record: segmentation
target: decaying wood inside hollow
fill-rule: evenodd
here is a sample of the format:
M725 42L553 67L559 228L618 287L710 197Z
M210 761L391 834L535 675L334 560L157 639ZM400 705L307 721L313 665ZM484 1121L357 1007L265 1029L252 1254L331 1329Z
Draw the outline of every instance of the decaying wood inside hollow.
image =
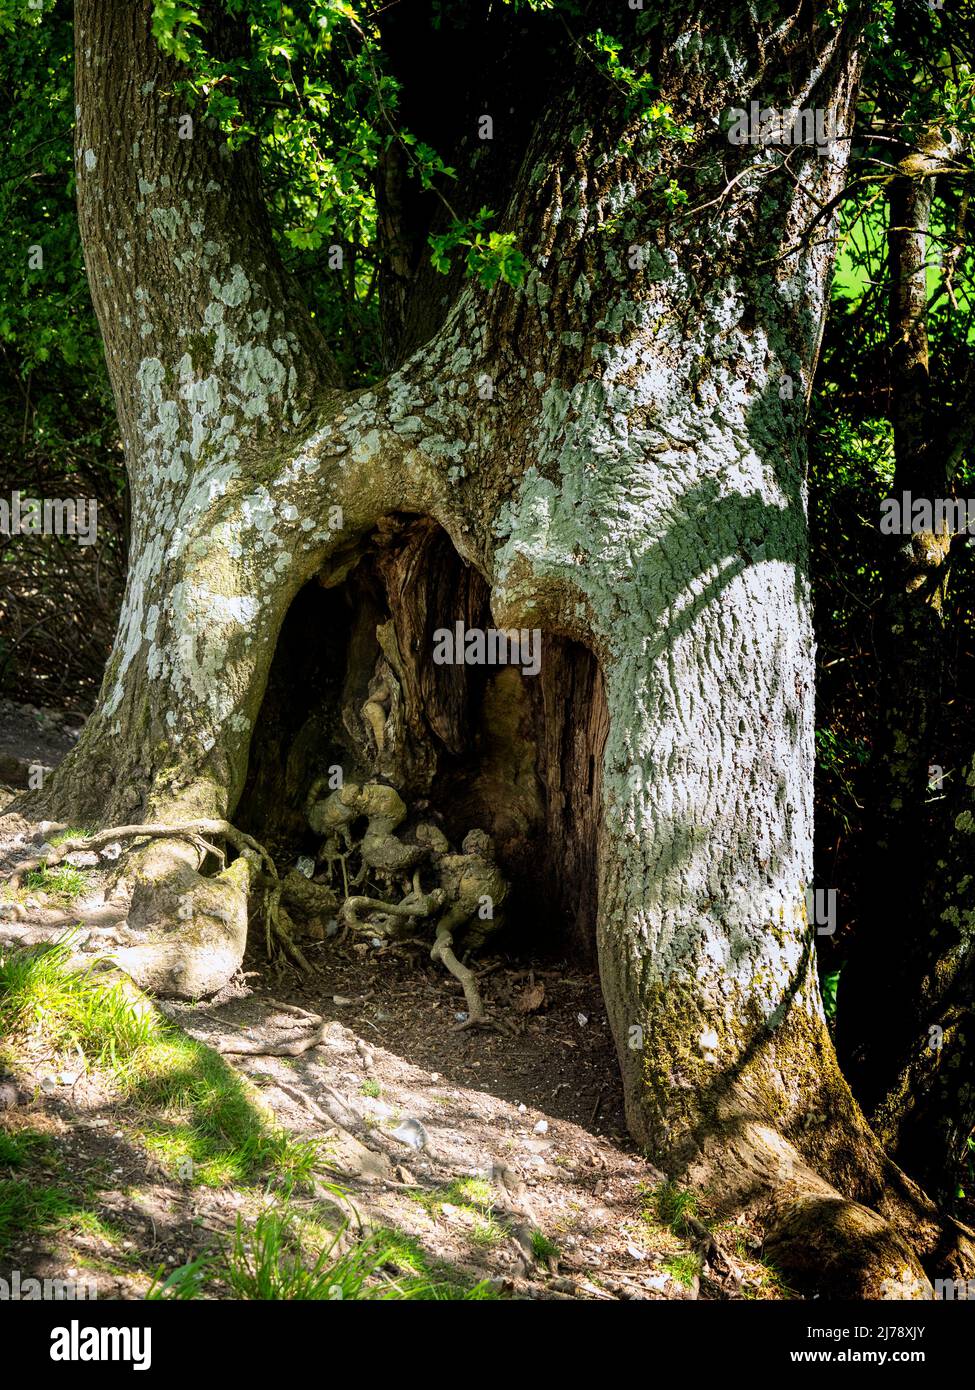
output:
M428 518L387 518L337 584L326 574L300 591L284 621L252 743L248 775L238 814L239 823L272 844L284 862L316 848L303 811L313 779L339 767L346 781L384 775L411 806L441 817L445 832L456 844L471 827L486 829L495 841L499 862L513 885L512 925L530 921L534 940L547 937L591 955L596 907L599 781L608 723L599 665L582 645L542 631L543 660L538 675L525 675L517 666L439 665L431 660L435 632L461 621L466 629L491 627L490 592L478 573L460 559L445 532ZM387 661L379 631L396 664L393 703L402 713L398 738L380 752L361 712L379 663Z

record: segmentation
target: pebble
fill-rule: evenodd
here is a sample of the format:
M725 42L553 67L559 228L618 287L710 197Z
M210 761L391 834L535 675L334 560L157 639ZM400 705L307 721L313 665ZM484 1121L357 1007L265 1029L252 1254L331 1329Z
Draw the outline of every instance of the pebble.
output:
M420 1121L408 1116L396 1129L391 1131L391 1137L419 1151L427 1147L429 1141L427 1133Z

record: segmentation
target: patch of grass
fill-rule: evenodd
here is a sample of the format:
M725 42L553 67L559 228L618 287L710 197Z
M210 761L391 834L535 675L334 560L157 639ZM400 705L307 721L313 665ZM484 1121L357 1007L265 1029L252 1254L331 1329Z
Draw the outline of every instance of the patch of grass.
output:
M492 1206L494 1197L490 1183L484 1179L476 1178L464 1178L455 1180L449 1185L449 1190L453 1195L448 1199L463 1205L468 1205L486 1210Z
M560 1252L559 1247L540 1230L536 1229L531 1232L531 1241L532 1251L536 1259L543 1262L558 1258Z
M252 1182L271 1170L286 1187L308 1183L325 1164L322 1146L316 1141L294 1140L263 1111L244 1079L213 1050L171 1027L161 1031L134 1061L126 1091L145 1117L138 1128L144 1145L167 1170L187 1181L209 1187Z
M668 1181L644 1192L648 1200L644 1213L644 1219L663 1225L676 1235L683 1235L687 1232L689 1218L696 1218L698 1207L698 1195L690 1189L684 1189Z
M490 1184L483 1179L475 1178L453 1179L450 1183L431 1191L413 1193L413 1198L432 1214L438 1214L446 1204L464 1211L474 1218L468 1233L468 1239L474 1247L487 1248L499 1243L505 1238L505 1231L492 1216L493 1196Z
M498 1301L499 1295L491 1283L485 1280L473 1286L458 1279L453 1271L443 1265L431 1263L417 1241L412 1237L394 1228L384 1228L373 1232L373 1239L383 1247L383 1269L392 1269L399 1277L397 1282L406 1297L413 1301Z
M0 1167L14 1168L22 1166L41 1151L47 1148L50 1141L47 1135L28 1129L11 1132L0 1129Z
M115 1279L151 1287L151 1276L138 1264L138 1255L131 1255L126 1263L117 1262L123 1252L115 1251L116 1259L106 1256L89 1255L72 1249L71 1260L75 1265L90 1272L94 1275L100 1274Z
M13 1180L0 1180L0 1255L5 1255L13 1241L29 1233L42 1234L62 1228L79 1210L79 1201L69 1192L57 1187L43 1186L28 1178Z
M489 1280L482 1280L478 1284L468 1287L447 1282L428 1285L425 1290L414 1292L410 1297L415 1301L501 1301L501 1296Z
M71 936L52 944L11 951L0 951L0 1030L8 1036L28 1041L39 1036L55 1051L79 1050L92 1065L119 1068L150 1041L157 1029L157 1018L150 1008L136 1004L119 982L104 983L90 973L76 973L67 968Z
M192 1182L212 1186L252 1182L269 1173L288 1186L307 1183L325 1164L319 1143L294 1140L273 1122L245 1081L220 1055L180 1031L118 982L106 983L90 973L75 973L68 968L68 940L0 955L0 1032L29 1043L36 1036L56 1051L79 1050L90 1066L110 1070L121 1097L134 1103L141 1113L136 1131L147 1148L169 1172Z
M66 1220L65 1225L72 1230L84 1235L99 1238L117 1247L130 1234L125 1227L109 1221L93 1209L82 1209L74 1212ZM116 1249L115 1254L120 1255L120 1251Z
M777 1269L763 1261L754 1259L750 1262L755 1275L752 1285L745 1285L742 1289L742 1297L747 1300L779 1299L784 1300L796 1299L800 1296L787 1282L785 1278Z
M507 1237L504 1228L489 1215L483 1218L476 1219L469 1233L469 1238L472 1245L482 1248L489 1248L503 1241Z
M493 1196L491 1186L486 1180L477 1178L463 1178L453 1180L447 1184L429 1191L413 1194L418 1202L430 1210L437 1211L445 1204L476 1210L489 1211L493 1204Z
M148 1300L167 1301L188 1300L207 1296L215 1277L213 1255L205 1254L171 1271L169 1275L163 1278L163 1267L159 1268L146 1295Z
M372 1235L382 1246L386 1257L385 1262L394 1272L404 1276L427 1277L431 1276L431 1266L426 1254L417 1240L413 1237L395 1228L384 1227L373 1230Z
M686 1287L690 1287L693 1283L695 1278L699 1277L703 1266L701 1256L695 1253L687 1253L669 1257L663 1261L662 1267L677 1282Z
M68 864L59 864L52 869L42 868L30 870L25 874L23 882L23 891L27 893L42 891L65 902L71 902L83 892L86 886L87 880L85 871Z
M70 839L82 838L86 839L93 833L91 829L87 827L69 827L50 836L47 842L55 848Z
M286 1212L270 1209L259 1215L252 1231L246 1231L239 1218L232 1243L226 1253L219 1275L238 1299L335 1301L359 1298L369 1275L375 1271L376 1253L366 1242L346 1254L335 1255L337 1240L318 1251L311 1264L305 1262L295 1227Z
M240 1300L325 1301L487 1299L497 1297L490 1285L483 1283L472 1288L433 1280L425 1257L412 1239L393 1230L378 1230L347 1250L339 1251L341 1232L316 1251L301 1240L305 1227L286 1206L265 1209L249 1229L239 1217L233 1238L211 1254L201 1256L154 1285L148 1296L155 1299L185 1299L206 1296L218 1285ZM398 1270L400 1277L390 1279L387 1269Z
M367 1079L360 1085L360 1093L364 1096L375 1098L379 1098L381 1094L381 1087L379 1082L373 1079Z

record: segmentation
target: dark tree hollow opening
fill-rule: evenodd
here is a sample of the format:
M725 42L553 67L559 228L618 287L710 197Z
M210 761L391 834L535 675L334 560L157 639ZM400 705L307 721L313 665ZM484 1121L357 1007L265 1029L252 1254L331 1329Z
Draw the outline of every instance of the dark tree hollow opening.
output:
M594 959L602 758L608 723L601 673L593 654L579 643L542 631L537 673L529 674L533 661L503 664L434 661L438 631L491 631L490 590L481 575L458 555L445 531L429 518L387 517L340 568L307 583L294 599L282 625L251 744L247 778L237 811L237 823L268 845L283 870L302 856L314 856L320 839L306 821L306 799L317 778L330 778L329 784L383 780L394 786L407 806L408 820L436 823L455 847L472 828L487 831L510 889L497 944L513 952L553 952Z

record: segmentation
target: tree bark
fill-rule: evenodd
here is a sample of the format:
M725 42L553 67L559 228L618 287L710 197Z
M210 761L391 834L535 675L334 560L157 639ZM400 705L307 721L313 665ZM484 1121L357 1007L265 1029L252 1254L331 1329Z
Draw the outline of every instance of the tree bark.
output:
M515 230L532 268L521 289L463 284L435 332L369 390L344 394L272 251L249 156L228 156L210 131L179 141L170 70L148 39L146 2L78 0L79 207L94 295L125 436L137 517L127 598L98 709L47 796L62 814L94 820L232 817L244 786L251 737L280 629L290 605L309 578L338 583L392 516L432 517L489 588L492 622L587 648L600 669L587 721L602 766L593 777L598 956L632 1130L672 1175L708 1186L715 1209L758 1209L777 1259L812 1286L878 1296L884 1280L907 1273L921 1282L943 1236L934 1208L884 1158L840 1076L825 1029L803 903L811 868L814 657L807 558L804 419L826 306L833 223L820 212L842 188L858 66L853 28L818 25L814 6L778 5L769 20L713 21L706 7L629 15L628 61L654 68L662 97L694 132L685 144L642 122L579 45L567 40L561 89L524 141L503 224ZM713 117L752 100L833 109L841 135L825 150L732 145ZM549 836L566 835L569 817L550 816Z
M969 1141L975 1126L975 1033L972 1025L971 1002L975 985L975 911L972 906L972 874L975 828L975 763L961 772L960 785L948 801L953 812L936 864L937 874L930 883L928 909L903 945L916 990L905 1010L910 1029L897 1051L891 1050L871 1119L878 1134L902 1165L950 1208L954 1204L959 1185L965 1183ZM887 986L886 971L873 988Z

